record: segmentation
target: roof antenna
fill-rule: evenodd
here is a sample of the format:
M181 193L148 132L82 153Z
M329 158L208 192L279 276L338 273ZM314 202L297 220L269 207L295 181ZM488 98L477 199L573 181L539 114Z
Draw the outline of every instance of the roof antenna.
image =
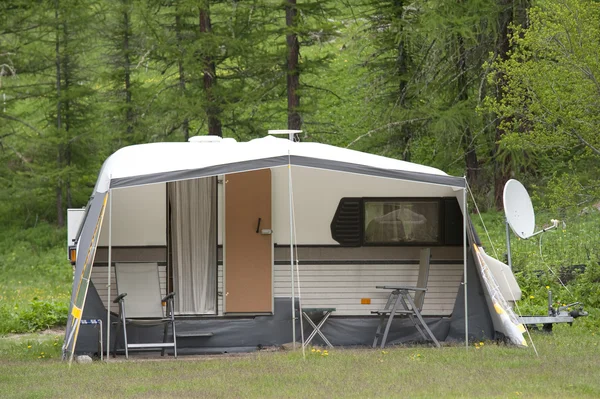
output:
M288 130L282 129L284 130L268 130L268 134L273 135L282 135L287 134L290 141L294 142L295 141L300 141L299 139L296 135L303 132L302 130Z

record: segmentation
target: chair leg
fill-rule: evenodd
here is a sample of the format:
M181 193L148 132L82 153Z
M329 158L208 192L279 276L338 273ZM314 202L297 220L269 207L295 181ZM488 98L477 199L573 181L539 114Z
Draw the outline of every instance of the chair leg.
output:
M410 304L416 317L417 317L422 325L422 326L426 331L436 346L436 347L440 348L441 346L436 338L425 322L421 315L419 310L416 307L412 298L408 294L407 300Z
M112 351L113 357L116 357L116 351L117 345L119 341L119 334L121 330L121 320L119 317L119 321L117 323L117 327L115 332L115 336L113 345L113 349ZM110 347L110 342L107 342L107 347L111 348Z
M424 340L428 340L428 338L423 331L423 330L419 324L415 319L413 314L408 314L408 317L413 324L416 328L423 338ZM409 301L410 293L406 292L402 297L401 300L403 305L405 309L409 309L414 312L416 308L414 308L407 303ZM406 301L404 297L405 296L407 297Z
M384 348L386 343L388 334L392 323L401 297L398 293L394 302L394 304L390 314L388 320L380 346L382 350Z
M172 326L173 339L174 347L174 358L176 359L178 355L177 352L176 333L175 322L174 317L171 322Z
M169 323L164 323L163 341L163 344L168 342L167 341L168 327ZM161 357L164 357L166 349L164 346L161 351Z
M380 334L384 324L385 320L385 315L383 312L380 316L380 318L377 330L376 331L374 341L372 347L375 348L376 348Z
M123 332L123 334L125 353L126 359L128 359L128 341L126 325L126 316L124 312L124 310L121 315L121 320Z
M378 327L376 331L374 341L372 347L376 348L385 320L386 313L381 313ZM395 295L396 295L395 291L392 291L388 297L386 304L383 310L384 312L388 311L393 303L395 303L396 298Z

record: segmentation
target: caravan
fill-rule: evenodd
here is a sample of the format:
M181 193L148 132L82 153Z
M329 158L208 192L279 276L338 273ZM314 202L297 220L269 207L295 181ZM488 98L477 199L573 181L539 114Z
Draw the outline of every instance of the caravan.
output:
M380 286L416 286L419 275L421 251L427 249L430 256L426 289L420 314L438 341L464 341L505 337L517 344L524 344L520 326L511 308L511 301L520 299L520 290L509 267L486 255L466 215L466 179L449 176L438 169L328 145L267 137L244 142L207 136L192 138L188 143L156 143L130 146L115 152L103 165L77 237L76 269L64 350L65 357L96 351L96 335L79 327L82 319L102 319L106 328L105 339L118 351L127 349L124 338L135 348L162 348L160 343L176 341L178 353L245 351L302 340L301 315L304 308L329 310L331 316L320 330L333 345L371 345L380 319L372 314L382 311L390 294ZM162 325L125 323L127 334L117 330L120 296L125 293L125 304L135 289L148 295L150 280L156 287L158 301L172 293L174 326L167 331ZM415 342L422 338L410 320L396 318L389 332L387 343ZM129 294L119 289L120 271L150 269L156 278L128 276Z

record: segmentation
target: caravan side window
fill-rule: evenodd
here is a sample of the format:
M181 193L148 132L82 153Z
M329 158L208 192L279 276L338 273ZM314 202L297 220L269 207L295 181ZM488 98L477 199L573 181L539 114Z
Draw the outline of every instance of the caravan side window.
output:
M441 223L441 202L436 199L377 199L371 199L365 198L363 202L364 215L363 238L364 245L387 245L410 244L438 244L442 242Z
M333 239L343 246L355 247L366 246L433 246L437 245L458 246L463 244L463 219L460 207L455 197L430 198L426 197L412 198L392 197L367 198L363 197L344 197L340 201L331 223L331 234Z

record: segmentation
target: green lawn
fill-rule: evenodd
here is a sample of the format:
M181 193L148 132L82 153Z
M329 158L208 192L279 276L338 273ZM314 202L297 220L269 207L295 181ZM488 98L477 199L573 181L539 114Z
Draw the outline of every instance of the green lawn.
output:
M304 361L300 352L265 352L235 356L187 357L152 360L97 362L90 364L75 364L70 368L58 359L62 337L50 334L0 338L0 396L9 398L100 397L123 398L187 397L234 398L245 397L437 397L549 397L600 398L600 336L582 327L557 326L553 335L536 333L533 337L540 355L536 358L535 351L486 342L479 349L473 346L467 351L463 346L447 347L440 349L421 347L387 349L383 351L363 349L333 349L326 357L321 353L308 352Z

